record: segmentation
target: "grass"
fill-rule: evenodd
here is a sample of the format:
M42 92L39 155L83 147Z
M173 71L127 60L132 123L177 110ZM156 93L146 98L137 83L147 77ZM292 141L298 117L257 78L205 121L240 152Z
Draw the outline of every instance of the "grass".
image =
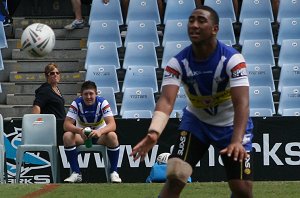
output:
M157 198L158 193L163 185L163 184L152 183L152 184L139 183L109 184L100 183L98 184L59 184L59 186L52 191L42 194L37 197L48 198L63 198L74 197L83 198L87 197L102 198ZM300 189L300 182L254 182L254 197L259 198L290 198L299 197ZM182 198L204 198L208 197L213 198L230 198L230 192L226 182L212 182L210 183L194 183L188 184L182 193ZM8 198L17 198L26 196L28 197L29 193L35 192L45 187L45 185L37 184L5 184L0 186L0 196ZM33 198L38 196L29 195Z

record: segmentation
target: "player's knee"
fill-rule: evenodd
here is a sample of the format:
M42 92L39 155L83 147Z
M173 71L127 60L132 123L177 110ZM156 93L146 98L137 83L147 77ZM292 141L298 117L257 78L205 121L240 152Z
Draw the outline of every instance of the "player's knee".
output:
M74 135L72 132L67 132L69 131L65 132L63 135L63 138L64 146L71 146L73 145L69 145L73 143Z
M167 178L170 181L174 180L178 180L182 182L186 183L188 179L192 173L192 168L189 164L178 158L172 158L168 160Z
M118 138L117 134L114 132L110 132L106 134L107 146L114 147L119 145Z

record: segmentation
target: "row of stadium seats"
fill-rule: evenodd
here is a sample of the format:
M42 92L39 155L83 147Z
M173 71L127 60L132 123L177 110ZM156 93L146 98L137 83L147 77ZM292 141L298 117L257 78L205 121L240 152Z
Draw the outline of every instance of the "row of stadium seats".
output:
M128 25L131 20L154 20L156 24L165 24L169 20L187 19L190 14L195 7L195 2L192 0L166 1L165 14L161 22L158 8L157 1L134 0L129 2L129 6L125 23L124 24L119 0L111 0L109 4L103 4L101 0L95 0L92 4L89 19L89 25L94 20L118 20L118 24L121 25L125 24ZM239 19L237 20L233 5L232 0L226 0L222 1L218 0L205 0L203 5L208 5L216 10L221 18L230 18L233 23L239 21L242 24L246 18L268 18L271 22L275 22L270 0L264 0L260 1L256 0L252 1L242 1L242 4ZM279 24L283 18L300 17L300 5L299 1L280 1L278 15L276 19Z

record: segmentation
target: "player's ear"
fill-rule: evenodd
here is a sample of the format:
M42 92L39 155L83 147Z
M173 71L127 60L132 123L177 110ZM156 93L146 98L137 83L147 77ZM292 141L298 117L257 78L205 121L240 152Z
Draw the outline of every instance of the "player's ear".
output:
M212 30L212 34L217 35L217 34L219 30L219 25L217 24L215 25L213 25Z

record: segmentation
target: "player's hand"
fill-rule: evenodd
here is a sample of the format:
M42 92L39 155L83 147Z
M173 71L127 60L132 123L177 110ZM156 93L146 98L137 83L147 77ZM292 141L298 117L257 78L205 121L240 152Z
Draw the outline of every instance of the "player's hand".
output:
M230 144L225 148L220 151L220 154L227 154L228 157L233 157L234 162L235 161L239 161L242 162L243 160L247 158L248 154L245 149L241 143L232 143Z
M81 138L85 141L88 137L84 134L83 129L80 134Z
M146 155L153 146L157 143L158 137L157 133L148 133L133 149L130 155L131 156L133 156L135 162L138 158L142 157L141 158L141 161L143 161Z
M88 138L100 138L101 134L102 135L101 131L95 130L94 130L89 134Z

